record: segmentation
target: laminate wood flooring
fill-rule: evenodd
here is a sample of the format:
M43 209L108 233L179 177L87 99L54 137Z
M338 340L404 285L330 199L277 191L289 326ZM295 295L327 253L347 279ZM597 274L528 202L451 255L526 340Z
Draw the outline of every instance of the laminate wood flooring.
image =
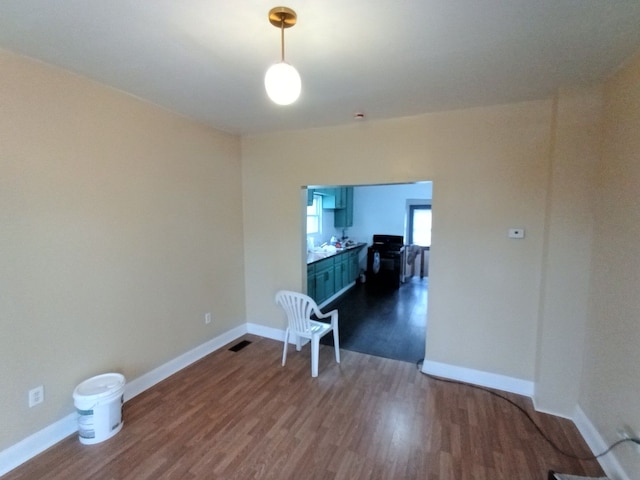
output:
M66 439L4 476L2 480L53 480L278 479L328 479L523 480L544 480L548 469L579 475L603 475L596 461L571 460L552 449L514 407L482 391L467 386L440 382L421 373L414 364L343 350L341 364L335 364L332 347L320 345L319 378L311 378L309 345L297 353L292 346L285 367L281 367L281 342L248 335L166 379L124 404L124 428L112 438L96 445L81 445L75 435ZM579 455L590 454L574 425L568 420L534 412L529 398L507 395L534 416L544 430L567 449ZM226 348L246 339L253 343L234 353Z
M428 278L412 277L398 289L371 289L368 284L357 284L340 298L323 308L325 312L337 307L339 314L340 348L349 350L414 363L424 358L427 318ZM321 340L322 344L333 345L333 335L326 335Z

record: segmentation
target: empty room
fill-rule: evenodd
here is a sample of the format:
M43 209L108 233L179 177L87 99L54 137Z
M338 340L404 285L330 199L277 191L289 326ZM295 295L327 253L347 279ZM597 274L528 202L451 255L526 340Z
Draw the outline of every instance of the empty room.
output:
M551 475L640 480L640 286L640 4L637 0L325 1L270 4L252 1L106 2L6 0L0 6L0 479L36 479L546 479ZM369 283L386 263L366 258L380 236L394 240L394 254L425 250L411 238L410 211L418 204L429 208L428 301L423 302L420 358L408 361L374 355L331 342L285 343L289 320L275 294L285 289L319 301L323 315L338 305L326 338L337 338L350 309L340 301ZM105 374L124 379L108 413L118 418L105 438L85 433L88 411L99 421L99 406L82 404L77 394L82 383ZM366 188L426 184L429 190L402 196L393 222L378 226L396 198L367 199ZM389 313L373 307L366 315L382 319ZM318 242L309 242L310 224Z

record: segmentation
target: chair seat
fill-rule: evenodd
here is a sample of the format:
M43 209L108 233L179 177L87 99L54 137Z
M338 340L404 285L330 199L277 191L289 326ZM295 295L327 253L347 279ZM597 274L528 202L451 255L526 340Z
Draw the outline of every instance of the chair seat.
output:
M338 324L338 311L336 310L326 313L321 312L314 300L301 293L283 290L276 293L276 302L284 308L287 317L288 325L285 331L282 365L286 363L287 350L289 335L293 335L296 340L296 349L301 351L301 338L309 339L311 344L311 363L312 377L318 377L319 338L333 331L336 362L340 364ZM331 323L327 323L310 319L312 314L319 319L330 318Z
M331 324L327 324L327 323L310 320L311 326L311 332L313 333L317 333L321 332L326 331L325 333L331 330L332 328ZM321 336L325 335L323 333Z

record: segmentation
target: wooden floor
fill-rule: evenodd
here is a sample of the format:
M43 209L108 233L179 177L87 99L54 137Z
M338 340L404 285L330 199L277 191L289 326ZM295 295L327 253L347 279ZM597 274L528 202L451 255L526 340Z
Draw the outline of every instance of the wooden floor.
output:
M335 364L332 347L321 345L319 378L311 378L308 345L300 353L291 348L286 367L280 367L282 343L248 335L252 343L238 352L221 349L127 402L124 407L124 428L111 439L95 445L81 445L73 435L5 476L1 480L34 479L60 480L223 479L429 479L446 480L545 479L548 469L578 475L603 475L596 461L573 461L555 452L513 406L481 391L466 386L443 383L425 376L413 364L342 350L342 364ZM584 456L590 454L571 421L533 412L529 398L508 396L533 414L544 430L567 449Z
M337 300L323 308L325 312L334 308L339 309L339 319L340 347L344 349L414 363L424 358L427 316L428 278L413 277L408 279L397 289L371 289L368 284L357 284ZM327 345L333 345L333 335L326 335L320 341Z

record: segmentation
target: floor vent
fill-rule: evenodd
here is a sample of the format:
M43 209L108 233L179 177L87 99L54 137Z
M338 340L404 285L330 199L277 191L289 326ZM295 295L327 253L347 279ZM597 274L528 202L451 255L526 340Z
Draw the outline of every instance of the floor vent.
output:
M229 348L230 351L237 352L241 350L252 343L253 342L246 340L244 340Z

